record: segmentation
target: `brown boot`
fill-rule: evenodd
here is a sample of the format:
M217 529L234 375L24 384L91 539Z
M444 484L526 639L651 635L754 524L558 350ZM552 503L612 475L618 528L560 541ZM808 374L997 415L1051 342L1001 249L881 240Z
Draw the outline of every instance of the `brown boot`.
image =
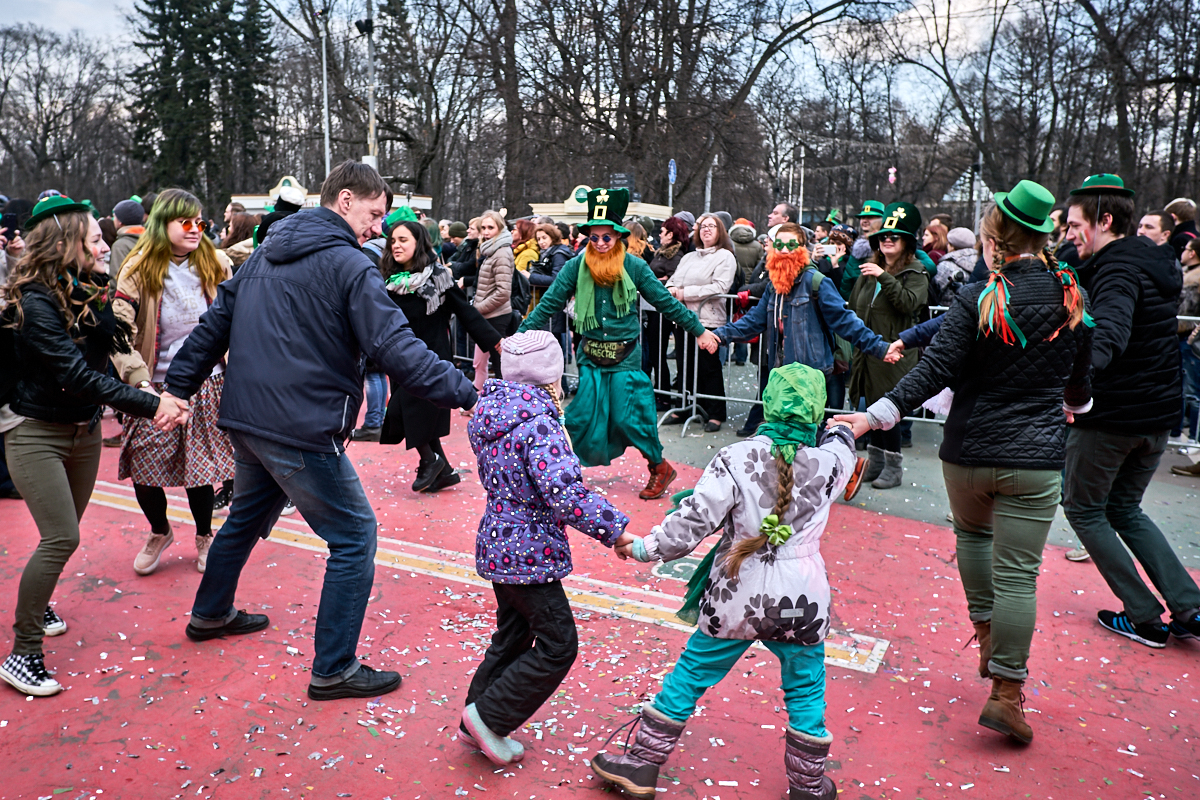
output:
M973 622L975 633L975 637L979 643L980 651L979 673L982 678L986 678L990 677L990 673L988 665L992 655L990 620L983 622Z
M1022 706L1024 698L1021 688L1024 681L1015 681L993 676L993 688L979 719L980 725L1007 735L1025 744L1031 743L1033 736L1032 729L1026 721Z
M677 476L677 471L664 459L660 464L650 466L650 476L647 485L639 494L640 499L648 500L660 498L665 494L669 485Z

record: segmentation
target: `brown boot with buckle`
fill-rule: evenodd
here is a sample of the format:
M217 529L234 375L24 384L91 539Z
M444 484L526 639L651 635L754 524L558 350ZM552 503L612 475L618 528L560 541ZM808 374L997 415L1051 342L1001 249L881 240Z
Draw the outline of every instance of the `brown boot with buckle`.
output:
M1024 697L1021 689L1024 681L1015 681L993 676L993 688L979 719L980 725L1007 735L1025 744L1031 743L1034 733L1026 720L1023 710Z
M980 660L978 669L980 677L985 678L991 677L988 665L992 655L992 648L990 624L990 620L982 622L973 622L975 633L975 638L978 642L980 649Z
M669 485L677 476L677 471L664 459L660 464L650 466L650 475L647 485L639 494L640 499L650 500L662 497L666 492Z

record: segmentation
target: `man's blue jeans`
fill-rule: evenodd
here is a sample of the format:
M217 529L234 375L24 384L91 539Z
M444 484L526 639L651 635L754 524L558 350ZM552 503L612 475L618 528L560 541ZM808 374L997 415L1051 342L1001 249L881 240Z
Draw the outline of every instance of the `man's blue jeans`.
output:
M358 669L356 649L367 603L373 586L377 528L375 516L350 459L344 454L308 452L239 431L228 431L235 453L234 493L229 518L214 538L190 618L195 627L219 627L237 616L234 601L240 575L255 544L270 533L289 496L315 533L327 543L330 550L316 622L312 676L332 682L352 676Z
M367 407L363 425L367 428L378 428L382 427L385 415L388 394L386 374L381 372L368 372L365 376L365 383Z

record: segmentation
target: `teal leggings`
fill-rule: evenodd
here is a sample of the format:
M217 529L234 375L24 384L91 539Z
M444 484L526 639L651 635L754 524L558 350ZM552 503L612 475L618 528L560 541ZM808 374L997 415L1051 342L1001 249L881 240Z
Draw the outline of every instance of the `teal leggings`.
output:
M697 702L707 689L719 683L729 672L753 642L749 640L713 638L697 630L690 638L682 655L672 671L664 680L662 689L652 702L656 709L675 721L685 721L694 713ZM781 661L781 682L791 728L815 738L828 736L825 726L825 684L824 643L813 646L771 641L762 642Z

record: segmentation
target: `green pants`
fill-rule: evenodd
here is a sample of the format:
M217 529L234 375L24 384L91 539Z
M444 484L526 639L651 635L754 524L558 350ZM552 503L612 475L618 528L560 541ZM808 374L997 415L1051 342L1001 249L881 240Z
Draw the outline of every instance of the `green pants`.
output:
M738 660L754 642L750 640L713 638L697 630L691 637L673 670L665 677L662 688L653 701L654 707L668 717L680 722L685 721L694 713L697 702L707 689L717 684L737 665ZM825 688L824 643L808 646L793 642L763 641L764 646L780 660L781 680L790 726L801 733L820 738L829 735L825 725Z
M5 434L5 449L12 481L22 495L39 530L40 542L24 569L19 586L15 617L13 653L24 655L40 654L42 650L44 612L55 590L58 578L80 541L79 522L88 503L95 483L100 458L102 434L99 425L90 434L85 425L49 423L29 419Z
M969 467L943 462L943 472L957 539L957 560L972 622L990 621L993 652L989 668L994 675L1012 680L1025 680L1029 674L1026 666L1036 619L1036 591L1043 550L1062 493L1060 471L985 466Z

